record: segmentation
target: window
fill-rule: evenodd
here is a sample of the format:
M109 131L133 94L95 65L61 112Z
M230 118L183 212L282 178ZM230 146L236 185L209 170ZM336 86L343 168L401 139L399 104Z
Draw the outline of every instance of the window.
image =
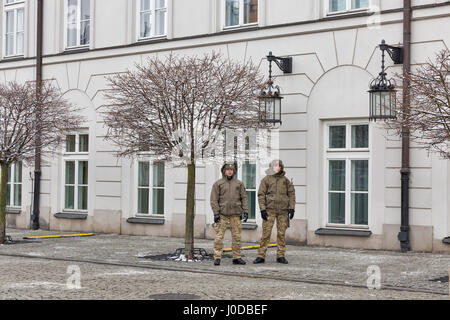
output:
M91 21L90 4L90 0L66 0L66 47L71 48L83 46L88 46L90 42L90 25Z
M140 0L139 9L139 15L138 19L139 23L138 31L139 29L139 34L138 39L144 39L154 37L162 36L166 35L167 15L167 0Z
M26 4L24 0L7 0L4 3L4 45L4 57L23 55L24 53L24 35L25 13L24 5Z
M88 211L88 172L89 166L88 162L89 150L89 134L78 133L76 134L71 134L66 136L64 159L64 210L69 211Z
M241 26L251 24L256 24L258 21L258 0L224 0L224 11L225 15L224 22L225 20L224 27L230 27Z
M152 164L148 161L140 161L138 164L138 206L137 213L140 214L164 215L164 205L165 183L165 166L164 162L155 162Z
M9 207L21 207L22 203L22 162L17 162L12 164L8 167L7 186L7 192L6 205Z
M223 154L224 162L234 162L238 169L237 178L243 182L246 189L248 198L249 220L256 220L257 190L257 179L256 175L257 169L256 161L257 145L256 132L247 130L247 131L239 133L234 131L223 131Z
M248 198L249 220L256 220L256 198L257 194L256 185L256 165L255 161L251 161L250 153L256 146L256 141L255 136L246 136L244 139L244 146L245 158L243 162L239 165L241 174L238 173L246 189Z
M326 151L327 171L326 175L327 183L327 202L328 224L335 225L346 225L367 226L369 214L369 125L367 124L349 123L351 124L329 124L327 127L327 146Z
M370 4L370 0L328 0L329 2L328 9L328 13L338 13L345 12L353 10L365 9L369 8Z

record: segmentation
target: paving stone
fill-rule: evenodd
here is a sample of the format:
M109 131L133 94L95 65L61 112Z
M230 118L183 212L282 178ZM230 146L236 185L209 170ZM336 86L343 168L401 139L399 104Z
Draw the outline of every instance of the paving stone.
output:
M245 300L296 299L448 299L448 282L435 279L447 279L450 262L450 255L390 252L386 251L342 249L325 247L287 246L288 265L276 264L276 249L269 249L265 265L252 265L257 254L256 250L244 251L246 266L234 266L231 259L224 258L220 267L213 266L212 261L192 262L158 261L141 258L147 255L168 254L183 246L184 239L143 236L109 235L101 234L89 237L48 239L0 246L0 299L149 299L156 294L172 296L195 295L202 299L241 299ZM57 232L8 229L6 233L16 240L21 240L24 236L62 234ZM71 289L66 285L69 278L68 267L76 265L81 273L81 289ZM368 290L367 285L371 265L380 270L381 290ZM213 240L196 240L195 246L212 253ZM226 247L232 245L225 242Z

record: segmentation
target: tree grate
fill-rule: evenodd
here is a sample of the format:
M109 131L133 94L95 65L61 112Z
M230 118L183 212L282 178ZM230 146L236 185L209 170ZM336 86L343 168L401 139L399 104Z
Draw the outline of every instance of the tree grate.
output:
M196 261L213 260L213 255L209 254L208 254L206 250L202 248L195 248L194 251L194 258L192 259L187 260L185 257L185 249L183 248L178 248L174 253L154 255L148 255L140 257L140 258L161 261Z
M184 248L180 248L175 251L175 253L165 254L150 255L150 254L144 256L140 256L139 258L160 261L187 261L186 259L183 259L185 250ZM188 261L209 261L215 260L213 254L209 254L205 249L199 248L194 248L194 259ZM223 253L222 258L227 258L231 259L234 257L230 254Z

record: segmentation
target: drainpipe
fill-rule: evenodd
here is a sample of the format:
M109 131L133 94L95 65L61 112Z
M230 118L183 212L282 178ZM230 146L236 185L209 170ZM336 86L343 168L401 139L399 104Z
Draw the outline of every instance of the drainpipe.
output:
M40 116L39 109L36 115L37 129L35 147L35 162L33 204L32 225L32 230L39 230L40 201L41 168L41 143L39 127ZM37 38L36 45L37 49L36 60L36 96L37 98L41 95L42 72L43 34L43 0L37 0Z
M400 242L402 254L410 251L410 237L409 214L409 193L410 171L410 129L408 123L402 125L402 158L401 181L401 225L400 232L398 235L398 239ZM404 33L403 38L404 49L403 70L403 75L406 76L410 73L411 67L411 21L412 15L411 0L404 0L404 8L403 29ZM410 92L409 81L403 81L403 106L405 114L409 114L410 102Z

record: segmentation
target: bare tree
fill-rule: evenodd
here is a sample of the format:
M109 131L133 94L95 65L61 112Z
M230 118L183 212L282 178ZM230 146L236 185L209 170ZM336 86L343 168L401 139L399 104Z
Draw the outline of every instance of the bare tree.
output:
M397 119L387 123L388 129L395 129L395 132L401 135L403 127L409 127L411 140L431 151L440 153L442 157L450 159L450 151L449 147L450 139L450 50L442 50L436 56L435 61L430 60L409 74L404 76L398 76L399 80L410 83L410 92L411 104L409 109L402 105L402 101L397 101L400 106L397 110Z
M185 258L192 258L194 250L194 213L196 164L207 157L213 158L220 152L216 152L217 143L221 140L223 129L255 129L260 128L258 96L264 84L257 67L250 61L244 64L234 62L222 58L220 54L214 53L198 57L184 57L171 54L164 60L152 57L145 66L136 65L136 70L123 73L109 78L110 90L105 94L112 104L105 114L105 123L108 128L107 138L119 147L118 155L134 157L144 153L154 158L180 164L187 166L188 174L186 204Z
M77 127L83 118L77 114L77 110L71 105L61 98L59 90L48 81L42 83L38 92L35 82L29 82L22 84L12 82L0 85L0 164L1 168L0 191L0 244L5 243L7 182L8 168L13 163L21 161L30 163L35 156L35 149L38 142L43 154L51 154L56 151L62 136L66 131Z

